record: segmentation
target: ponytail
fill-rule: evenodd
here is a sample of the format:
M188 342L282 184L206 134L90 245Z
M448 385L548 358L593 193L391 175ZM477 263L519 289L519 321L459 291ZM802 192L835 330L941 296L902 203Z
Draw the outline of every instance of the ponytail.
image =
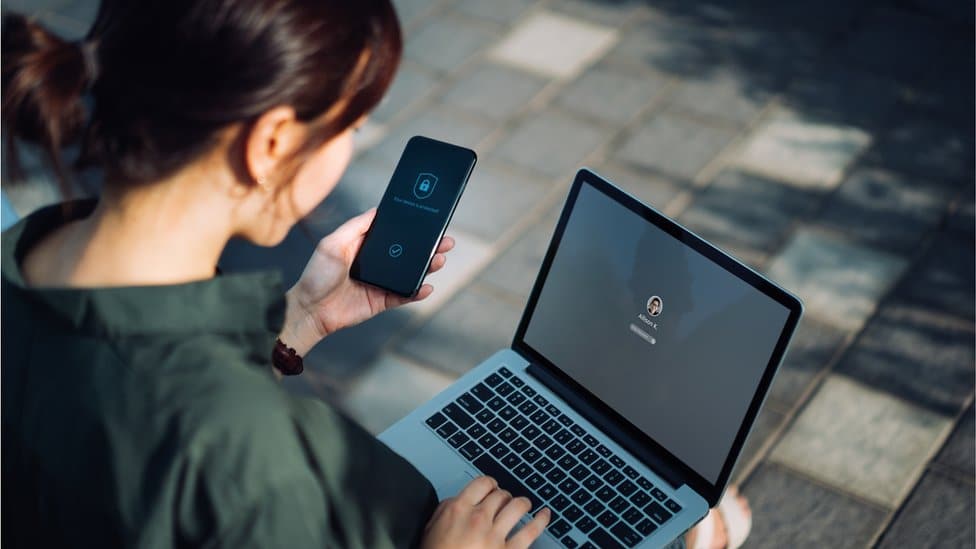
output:
M87 116L82 96L94 81L97 69L93 44L86 42L69 42L60 38L32 19L19 14L5 13L2 18L2 122L6 137L5 150L10 179L16 180L24 178L23 167L18 159L16 137L39 145L48 158L63 191L69 188L69 171L65 168L62 152L63 148L79 140L85 128Z

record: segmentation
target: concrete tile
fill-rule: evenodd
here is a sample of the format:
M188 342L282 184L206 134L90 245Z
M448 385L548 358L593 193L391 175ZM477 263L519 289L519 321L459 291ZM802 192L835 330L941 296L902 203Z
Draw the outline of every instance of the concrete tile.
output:
M772 452L771 459L868 500L889 508L900 502L915 482L914 475L925 462L940 436L950 427L949 419L903 401L839 375L830 375Z
M688 180L692 179L727 146L733 137L733 131L706 125L665 111L654 116L627 139L616 153L616 159L663 175Z
M759 451L785 419L785 415L766 405L760 412L747 439L731 477L733 484L739 484L744 480L743 475L746 469L757 456Z
M768 253L777 249L788 232L796 222L809 217L823 199L820 193L799 189L757 176L736 171L723 171L680 217L682 223L706 239Z
M461 0L455 9L467 15L492 21L501 24L508 24L514 22L525 14L527 10L538 4L538 0L493 0L489 3L482 0Z
M659 211L663 211L682 190L684 186L679 182L653 174L645 173L641 170L627 168L614 161L609 161L598 166L596 172L634 196Z
M393 165L386 166L369 160L372 155L367 153L364 157L355 159L341 178L340 182L321 204L306 217L305 223L319 239L329 233L350 218L378 205L388 185L394 169Z
M905 259L803 229L798 231L768 269L769 276L784 287L798 294L804 302L807 315L843 329L854 331L859 328L873 311L877 302L907 266Z
M451 105L480 115L499 120L507 119L526 106L528 102L540 92L548 81L537 75L513 68L489 62L486 62L455 84L444 96L444 101Z
M559 0L547 4L546 8L555 12L579 19L602 25L613 27L622 27L621 22L629 22L647 17L642 13L640 2L628 0L593 1L589 0Z
M759 86L753 86L748 75L737 70L720 69L707 72L698 77L691 76L685 79L672 96L672 105L676 108L727 121L741 126L746 124L758 115L772 96L770 91Z
M50 10L58 15L78 22L83 25L86 29L91 27L94 22L100 4L100 0L71 0Z
M486 268L478 281L516 297L519 302L524 302L530 293L555 228L557 217L547 217L527 230L525 234Z
M477 167L467 185L462 199L452 221L453 226L475 235L489 243L494 242L522 219L543 197L548 189L544 183L517 170L500 166L496 163L485 163Z
M365 121L354 134L354 154L359 155L378 143L383 139L388 131L386 126L377 122L370 118Z
M973 518L976 508L973 483L958 480L930 470L923 478L882 539L878 547L884 549L910 547L914 548L973 547L976 534Z
M845 170L871 142L871 135L855 127L822 122L783 111L774 114L755 130L751 138L746 142L734 163L738 168L774 179L791 183L802 188L829 189L838 185Z
M661 93L668 81L665 76L651 73L640 74L607 64L598 64L566 87L559 98L559 104L568 109L612 124L623 125L630 121L653 99Z
M778 371L769 396L770 401L783 409L791 409L800 403L800 399L812 382L815 375L823 370L845 342L848 335L842 330L804 316L795 334L783 363Z
M617 41L619 32L612 28L594 24L551 12L536 12L522 20L489 53L490 59L555 78L569 78L579 73L606 53Z
M949 416L955 416L970 396L976 383L976 351L974 347L976 336L971 323L962 323L955 319L923 308L904 305L897 298L886 302L836 368L837 372L905 400L925 409Z
M847 63L907 81L922 74L929 63L942 57L943 37L947 34L946 29L931 19L918 17L916 13L879 3L876 8L862 17L863 21L846 38L834 54L838 59L842 59Z
M743 488L753 512L753 529L743 547L750 549L775 548L816 549L827 547L838 549L859 549L867 546L874 533L885 518L885 512L857 501L842 494L811 482L773 464L763 464Z
M918 178L900 176L888 171L858 167L849 175L836 193L831 196L818 220L818 224L829 227L860 243L906 256L914 252L920 242L939 222L947 209L949 194L944 187L928 183Z
M976 255L971 237L961 237L951 232L940 232L933 237L930 246L916 263L911 273L903 279L895 293L908 304L940 314L949 314L972 322L975 316L974 309L976 305L976 289L973 282L976 278Z
M7 0L4 5L5 11L7 10L27 15L35 14L41 11L54 11L67 5L72 0Z
M683 18L665 15L654 17L624 33L619 43L611 52L611 56L629 59L636 63L662 73L685 77L701 71L703 66L710 66L714 64L714 53L721 50L721 39L708 29L705 24L693 17Z
M398 15L403 25L407 26L412 25L418 21L436 7L444 2L437 0L394 0L394 5Z
M936 122L930 114L910 111L899 115L879 136L878 143L867 153L866 162L871 165L915 176L928 181L943 181L951 182L966 180L971 183L974 170L974 139L972 125L958 121L952 125Z
M496 41L497 35L486 27L458 18L438 17L430 20L420 27L415 34L406 38L404 57L412 61L433 69L446 72L452 71L476 53Z
M940 464L954 469L960 473L967 475L973 475L976 470L976 428L976 412L971 404L956 426L945 445L937 456L936 461Z
M477 150L479 143L494 129L491 124L442 107L437 107L432 109L426 109L395 129L379 144L370 151L365 157L377 163L389 165L392 172L404 149L408 140L415 135L422 135L463 146Z
M976 187L970 186L957 201L947 222L948 228L972 239L976 233L976 200L974 200L974 191Z
M303 358L306 370L329 379L336 385L346 386L365 372L370 364L378 358L385 348L407 325L412 317L409 311L403 308L385 312L365 322L339 331L325 338Z
M499 144L495 153L498 157L519 166L531 169L543 175L551 177L564 176L574 173L579 168L585 157L596 149L607 138L604 131L589 124L575 119L560 111L547 110L523 119L517 127L505 138Z
M356 384L343 400L343 406L351 416L372 433L377 434L444 389L454 381L454 377L441 374L427 368L423 368L388 354L382 357Z
M449 227L446 234L453 237L456 242L456 247L447 255L448 259L444 268L426 279L424 283L430 283L434 288L434 292L425 300L406 305L402 308L411 313L421 315L429 315L441 308L457 292L471 280L485 267L492 257L490 245L478 237L453 227Z
M462 374L499 349L508 347L514 334L521 311L518 307L482 289L474 284L458 295L417 332L407 337L398 347L399 351L416 360L433 365L449 374Z
M783 104L792 111L805 113L819 119L857 127L868 130L879 126L887 115L892 111L903 90L902 86L892 79L870 73L845 65L842 60L830 59L817 64L812 70L805 71L792 81L783 96Z
M386 122L398 117L400 113L410 109L419 102L427 97L438 84L441 79L429 69L405 59L399 68L390 88L377 108L371 113L370 118L380 122Z

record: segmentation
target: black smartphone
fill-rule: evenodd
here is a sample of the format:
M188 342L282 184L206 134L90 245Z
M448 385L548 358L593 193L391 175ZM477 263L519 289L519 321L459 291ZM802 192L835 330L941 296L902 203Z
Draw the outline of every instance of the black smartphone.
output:
M362 245L351 266L350 275L353 279L381 288L402 296L411 297L419 291L437 247L446 230L477 159L475 152L469 149L422 136L414 136L409 140L393 174Z

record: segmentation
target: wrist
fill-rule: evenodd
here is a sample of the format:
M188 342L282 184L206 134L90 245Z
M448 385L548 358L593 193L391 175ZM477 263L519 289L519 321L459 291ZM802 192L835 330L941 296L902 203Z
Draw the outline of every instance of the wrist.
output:
M296 294L294 288L286 293L286 301L287 305L284 325L279 335L279 339L286 345L294 349L299 356L303 357L326 335L315 320L313 315L305 308Z

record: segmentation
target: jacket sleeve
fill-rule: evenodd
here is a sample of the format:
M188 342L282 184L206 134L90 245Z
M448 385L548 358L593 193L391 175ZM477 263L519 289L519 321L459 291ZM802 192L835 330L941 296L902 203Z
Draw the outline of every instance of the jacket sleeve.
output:
M338 547L376 549L418 546L425 526L438 502L436 493L428 480L408 462L354 422L319 400L292 397L292 408L297 432L302 442L309 464L321 487L326 501L334 503L329 512L329 537Z

